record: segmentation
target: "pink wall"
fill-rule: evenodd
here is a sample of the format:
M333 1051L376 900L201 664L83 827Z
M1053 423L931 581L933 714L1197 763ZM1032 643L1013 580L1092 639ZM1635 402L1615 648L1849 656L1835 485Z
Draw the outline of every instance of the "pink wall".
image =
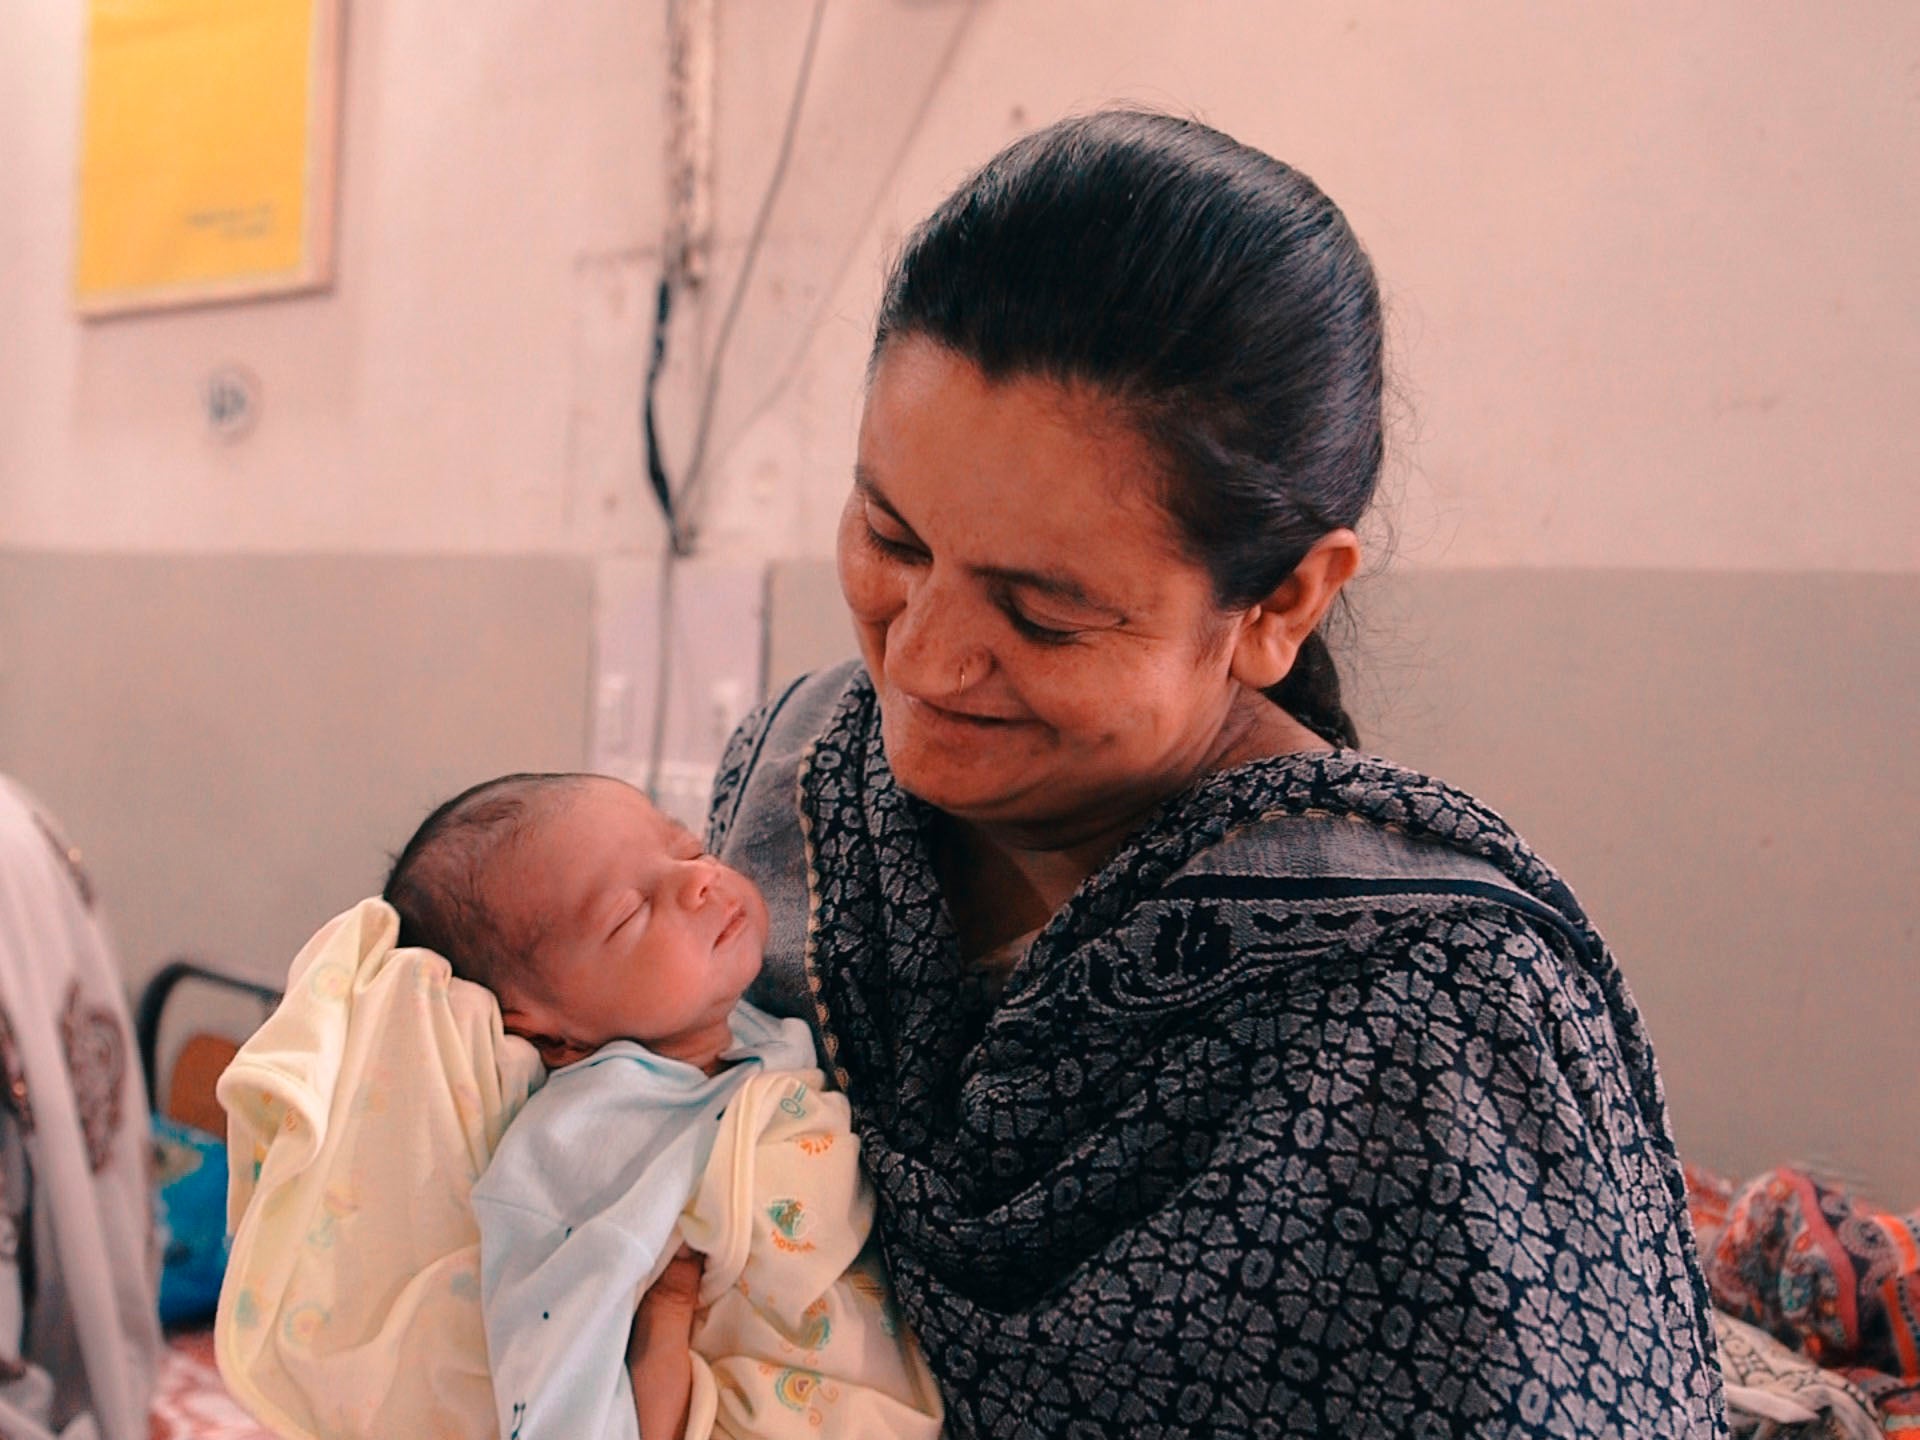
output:
M1190 109L1302 165L1344 203L1375 252L1393 301L1406 410L1399 464L1401 558L1409 564L1888 570L1920 567L1920 426L1910 400L1920 372L1919 8L1878 0L1814 7L1788 0L1545 8L1511 0L1468 7L1072 0L963 4L833 0L793 170L731 358L716 431L715 547L724 555L824 554L847 465L866 329L886 245L970 165L1025 127L1112 96ZM652 548L627 407L638 368L660 211L662 2L351 4L338 290L330 297L79 326L66 310L80 22L69 5L6 6L0 25L0 541L29 547L222 550L518 550ZM722 2L717 205L723 289L769 164L810 7ZM266 391L261 427L237 447L208 440L194 398L207 370L235 360L257 371ZM688 370L669 389L668 437L684 447L693 391ZM718 308L711 296L680 334L678 354L695 358Z

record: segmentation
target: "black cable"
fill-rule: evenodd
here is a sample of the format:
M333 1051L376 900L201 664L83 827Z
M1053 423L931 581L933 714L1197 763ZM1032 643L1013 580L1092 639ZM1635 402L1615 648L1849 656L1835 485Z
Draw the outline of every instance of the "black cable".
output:
M688 520L702 470L719 386L721 364L764 241L774 205L790 167L799 123L814 68L826 0L815 0L795 86L788 108L776 162L762 196L724 316L718 330L703 390L692 453L677 502L659 443L656 415L657 384L664 367L675 288L673 263L669 260L658 286L652 351L643 390L642 421L649 483L666 525L669 540L663 556L659 604L659 641L654 694L655 701L645 780L646 793L657 799L663 764L670 681L674 564L694 551L694 528Z
M809 92L827 0L815 0L792 97L789 103L776 160L756 214L726 311L718 328L704 388L692 450L680 496L682 513L691 517L694 497L703 478L704 463L716 403L724 354L739 315L759 255L762 250L774 206L789 170L805 99ZM691 532L682 536L691 546Z
M934 102L952 70L961 45L978 12L980 0L969 0L949 32L930 78L877 183L872 187L867 207L850 233L854 237L833 267L809 316L796 329L800 338L778 370L775 381L734 429L734 439L720 458L723 463L732 448L780 401L799 373L828 309L832 306L855 261L865 253L864 240L882 204L928 120Z
M643 788L649 798L659 804L670 696L675 606L674 580L676 564L681 554L677 547L677 539L671 539L662 556L656 605L657 650L654 681L654 696L648 752Z
M684 553L672 492L659 444L656 420L656 393L665 358L674 293L671 271L663 271L658 287L651 353L643 390L642 417L645 454L649 481L667 528L670 554Z

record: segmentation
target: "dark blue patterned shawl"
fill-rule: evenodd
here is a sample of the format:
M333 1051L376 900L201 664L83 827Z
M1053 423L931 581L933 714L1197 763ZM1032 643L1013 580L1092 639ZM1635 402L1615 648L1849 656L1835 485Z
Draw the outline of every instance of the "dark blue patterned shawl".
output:
M855 1114L898 1297L943 1386L955 1435L1718 1436L1725 1428L1709 1318L1660 1085L1641 1021L1614 962L1563 883L1494 814L1454 789L1354 752L1274 758L1211 777L1170 801L1043 929L994 1007L967 981L925 844L926 808L896 786L882 753L872 684L857 667L806 680L737 734L716 790L712 843L766 887L775 923L758 1002L807 1019Z

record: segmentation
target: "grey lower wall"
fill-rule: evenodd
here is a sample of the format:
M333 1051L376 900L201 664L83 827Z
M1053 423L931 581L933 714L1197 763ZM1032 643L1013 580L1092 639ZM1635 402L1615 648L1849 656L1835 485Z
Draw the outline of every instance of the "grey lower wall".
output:
M1615 947L1658 1044L1683 1151L1736 1176L1793 1160L1850 1178L1892 1205L1920 1205L1920 1091L1910 1081L1920 981L1920 577L1504 571L1405 575L1366 583L1358 598L1359 631L1342 652L1369 747L1464 786L1503 811L1569 879ZM431 803L474 779L506 769L579 767L587 757L595 593L592 562L573 558L92 556L0 553L0 765L43 795L86 849L135 982L163 958L184 950L275 982L317 923L378 886L386 857ZM829 564L779 565L770 578L769 683L853 652Z
M326 918L380 887L386 861L432 804L475 780L510 769L580 768L586 756L593 576L587 561L557 558L104 556L0 552L0 765L40 795L84 851L135 985L164 959L184 952L278 985L297 949Z
M1385 576L1358 587L1355 634L1337 645L1367 747L1462 786L1502 811L1570 881L1612 944L1647 1018L1661 1058L1679 1139L1688 1158L1740 1176L1791 1160L1864 1184L1890 1205L1920 1205L1920 1088L1913 1083L1920 977L1920 576L1506 570ZM787 566L773 575L770 684L853 651L830 565Z

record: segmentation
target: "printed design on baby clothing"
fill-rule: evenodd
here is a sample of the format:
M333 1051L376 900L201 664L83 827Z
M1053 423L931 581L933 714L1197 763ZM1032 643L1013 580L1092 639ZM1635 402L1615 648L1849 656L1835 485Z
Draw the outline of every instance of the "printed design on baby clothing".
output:
M258 1325L261 1317L258 1302L252 1288L247 1288L240 1291L235 1303L234 1318L236 1326L242 1329L252 1329Z
M283 1336L288 1343L310 1348L314 1340L330 1319L330 1312L315 1302L307 1302L293 1309L284 1320L282 1328Z
M832 1131L799 1136L797 1142L801 1152L811 1158L816 1158L826 1153L833 1147L836 1137Z
M811 1229L811 1217L802 1201L796 1197L775 1198L765 1211L772 1226L770 1237L777 1248L788 1253L808 1253L816 1248L813 1242L805 1237Z
M323 1215L313 1229L308 1232L307 1240L309 1245L322 1249L332 1248L337 1238L339 1222L358 1212L359 1205L352 1191L344 1185L329 1186L322 1196Z
M352 973L347 966L339 964L325 964L315 970L307 982L309 992L315 999L325 1002L334 1002L344 999L351 989Z
M819 1351L827 1345L831 1337L832 1329L826 1298L822 1297L811 1304L801 1315L802 1327L797 1338L799 1346L808 1351Z
M91 1168L97 1175L112 1159L112 1144L122 1122L122 1099L128 1064L128 1043L113 1011L101 1005L84 1005L77 980L70 985L61 1024L66 1060Z
M380 1117L388 1113L390 1088L392 1081L391 1074L383 1069L376 1069L371 1076L355 1093L352 1104L353 1115L364 1117Z
M838 1401L840 1392L837 1386L825 1380L818 1371L795 1367L780 1369L763 1362L760 1367L763 1374L773 1377L772 1390L777 1401L788 1409L805 1416L810 1425L819 1426L825 1418L820 1406Z
M803 1085L795 1084L791 1091L779 1101L779 1108L790 1117L803 1120L807 1112L805 1102L806 1090Z

